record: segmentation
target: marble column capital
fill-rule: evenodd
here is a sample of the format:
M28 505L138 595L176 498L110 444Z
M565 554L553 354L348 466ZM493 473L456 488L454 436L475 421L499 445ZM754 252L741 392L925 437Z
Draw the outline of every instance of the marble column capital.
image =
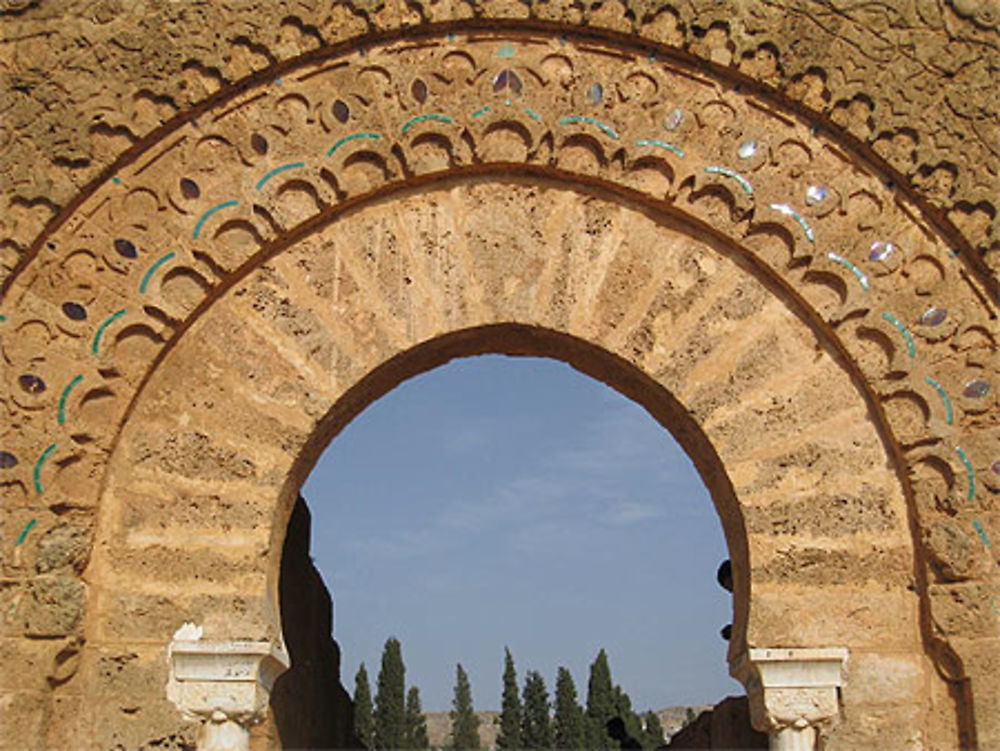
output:
M769 734L773 749L814 749L818 730L835 719L839 713L839 689L845 684L848 653L846 648L829 648L749 649L732 662L730 673L746 686L752 724L757 729Z
M274 681L288 666L288 658L280 647L268 641L214 641L174 638L169 647L170 675L166 693L186 718L203 721L198 741L198 751L238 750L246 748L249 740L249 728L266 718L270 690Z

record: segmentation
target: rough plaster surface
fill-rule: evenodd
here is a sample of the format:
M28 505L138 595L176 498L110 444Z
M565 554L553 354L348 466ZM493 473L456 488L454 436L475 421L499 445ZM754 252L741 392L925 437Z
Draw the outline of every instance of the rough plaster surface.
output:
M123 73L114 62L133 41L79 42L102 75L54 63L46 81L69 75L68 93L101 87L109 116L143 110L143 85L106 83L162 74L165 87L208 75L170 56L213 27L237 42L249 17L280 40L251 52L235 79L271 65L243 90L211 85L171 105L182 111L164 131L150 118L130 158L84 190L67 188L62 217L13 260L0 312L5 414L0 447L16 460L2 472L4 655L2 702L27 730L17 747L82 737L99 747L180 744L190 736L159 690L166 682L162 643L186 619L203 623L215 639L277 637L276 575L286 516L303 475L342 421L407 375L449 356L492 350L560 356L645 403L687 446L712 491L743 577L737 587L735 646L848 646L859 658L909 666L887 693L852 686L831 743L945 747L961 740L1000 747L998 540L1000 536L996 294L938 212L907 198L858 142L795 105L734 79L724 29L687 21L670 37L672 13L643 12L640 33L714 59L717 69L682 55L650 58L648 44L580 35L574 25L517 33L451 28L422 40L329 49L290 64L320 32L218 4L88 5L84 28L136 28L138 18L172 42L141 44L147 62ZM404 21L392 7L369 13L342 4L328 10L340 40ZM6 196L22 207L4 215L32 239L52 214L45 204L25 204L12 185ZM51 36L79 27L41 18L53 8L44 2L4 17L4 32L34 23ZM13 174L42 168L52 186L72 173L17 151ZM856 73L865 92L903 80L882 63ZM606 5L579 11L589 33L628 17ZM959 2L967 35L988 35L988 13ZM39 109L10 148L38 148ZM539 14L553 6L491 6L476 13ZM92 106L95 97L75 94L51 97L51 107ZM779 58L787 62L806 32L783 32ZM212 32L198 59L213 61L224 36ZM994 180L986 157L959 174ZM950 9L928 5L922 12L961 25ZM875 241L897 246L884 260L868 258ZM81 185L99 168L92 155L77 169ZM805 201L808 184L828 188L824 201ZM909 99L893 88L886 107L907 108ZM77 140L99 151L105 128ZM16 65L26 71L45 57L38 51ZM51 134L84 121L62 115ZM432 6L452 18L473 8ZM157 12L190 19L164 23ZM972 122L989 129L989 112Z

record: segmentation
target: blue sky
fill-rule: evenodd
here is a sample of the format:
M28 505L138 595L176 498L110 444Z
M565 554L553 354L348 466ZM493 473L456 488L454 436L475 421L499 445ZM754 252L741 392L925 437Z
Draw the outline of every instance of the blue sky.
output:
M477 709L499 709L504 645L512 650L520 679L529 668L541 671L552 691L557 665L569 667L584 698L589 664L602 646L608 653L613 676L641 710L685 703L711 703L741 689L726 673L726 645L717 632L732 619L729 595L714 582L717 565L727 556L722 530L704 486L681 447L642 408L603 385L553 360L488 356L458 360L405 382L365 410L327 448L303 489L313 515L313 557L333 594L335 634L343 652L342 682L351 692L358 664L364 660L374 685L385 638L401 639L408 683L419 685L425 710L450 709L456 661L468 671Z

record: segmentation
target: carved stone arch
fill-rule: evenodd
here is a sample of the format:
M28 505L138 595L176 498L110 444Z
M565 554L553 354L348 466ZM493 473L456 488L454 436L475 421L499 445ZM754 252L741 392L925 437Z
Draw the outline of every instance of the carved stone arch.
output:
M156 569L159 543L140 542L137 554L114 536L144 504L116 496L124 468L154 462L169 476L191 461L202 479L249 472L238 438L215 445L210 434L177 423L159 445L157 420L209 414L207 402L186 407L177 388L211 362L198 346L251 293L279 337L283 320L296 328L297 357L280 348L267 357L312 374L334 373L345 390L390 358L440 337L499 324L540 328L591 343L672 392L722 456L725 430L710 420L724 410L757 409L762 431L793 424L776 386L754 395L753 367L777 379L781 368L762 366L733 342L730 353L748 355L746 381L737 358L716 392L680 382L677 367L711 370L711 352L671 351L677 360L651 367L669 333L671 296L642 276L663 282L657 243L631 249L627 237L643 222L672 249L691 237L727 263L746 303L699 289L705 269L694 259L690 287L737 322L744 313L759 333L771 323L759 310L785 310L770 347L792 346L804 372L820 374L804 353L816 347L830 383L843 383L845 431L858 430L868 455L829 466L822 450L756 460L750 468L722 458L740 502L753 507L754 476L786 477L792 488L764 484L756 493L796 492L794 468L820 466L826 501L858 509L859 525L897 535L891 545L870 542L869 559L842 564L870 582L882 571L910 617L904 651L931 655L959 689L958 720L944 707L924 738L961 729L987 746L996 731L990 713L997 700L988 678L996 650L996 464L996 309L980 279L953 255L938 226L851 149L759 92L740 91L733 81L623 43L560 34L491 29L312 56L232 92L128 158L43 237L6 287L3 308L6 406L11 418L3 440L8 525L19 530L16 559L43 576L18 576L9 591L17 630L38 637L77 633L87 597L65 562L46 569L41 541L98 523L98 554L88 570L88 670L76 685L95 686L134 636L112 631L154 608L146 602L107 618L116 596L100 582L127 563ZM579 237L562 248L580 277L569 311L610 317L593 331L571 317L548 319L503 298L540 281L505 258L503 239L533 226L530 214L517 226L506 218L537 205L532 189L604 206L580 226L585 238L618 234L582 257ZM355 234L377 272L318 270L356 288L352 311L387 324L383 343L310 315L296 323L296 298L280 292L287 259L316 263L302 248L381 211L387 215ZM490 214L453 267L465 273L462 284L402 262L419 256L421 244L389 246L408 201L471 203L476 189L489 192ZM773 558L759 569L758 583L811 571L826 577L841 561L830 549L789 542L783 530L755 537ZM294 460L330 437L307 423L336 408L336 398L299 390L274 436ZM469 285L494 307L455 313L439 331L425 331L432 310ZM911 655L919 688L895 708L946 702L932 671ZM770 499L771 513L788 517L792 537L815 533L806 520L818 506ZM843 487L865 475L858 466L878 474L888 506L871 505L868 491L845 501ZM750 646L803 646L786 615ZM276 468L262 485L291 493L296 473L272 455ZM118 732L114 720L96 713L87 719L88 738ZM155 675L168 633L161 644L132 659ZM224 566L207 554L192 565L207 581ZM49 608L51 587L62 587L77 611ZM836 407L822 388L809 393L815 411ZM252 566L225 575L259 577ZM779 399L772 411L751 399ZM859 741L848 724L841 743ZM428 247L448 246L431 231Z
M549 178L481 175L430 183L387 200L365 202L256 265L206 307L150 375L124 423L109 463L101 503L102 518L92 571L99 586L87 633L94 644L146 641L187 621L198 622L208 640L223 640L235 630L253 640L279 639L277 578L283 532L298 489L322 448L354 414L403 379L457 356L489 352L557 357L619 389L650 410L686 446L715 498L737 572L732 656L735 661L748 644L796 647L849 645L858 679L890 662L922 680L936 681L920 632L919 599L911 590L916 560L903 487L873 411L833 343L809 326L807 312L755 273L736 250L689 225L656 217L592 188L582 193ZM948 694L942 682L935 699L911 686L891 695L891 711L911 714ZM172 505L193 506L208 495L218 498L190 519L174 520ZM215 503L238 510L245 523L219 516ZM159 645L147 655L153 672L164 670ZM858 731L847 728L842 743L858 743Z

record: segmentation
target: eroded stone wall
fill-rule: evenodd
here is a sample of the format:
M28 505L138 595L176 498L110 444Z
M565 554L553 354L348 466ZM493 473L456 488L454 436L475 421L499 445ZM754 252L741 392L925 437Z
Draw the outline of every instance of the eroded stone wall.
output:
M282 551L279 578L282 635L290 662L289 669L278 677L271 692L269 721L257 732L269 748L301 749L360 748L359 743L353 734L353 704L340 679L340 648L334 640L333 603L329 592L310 555L311 515L305 500L299 496L289 520Z

